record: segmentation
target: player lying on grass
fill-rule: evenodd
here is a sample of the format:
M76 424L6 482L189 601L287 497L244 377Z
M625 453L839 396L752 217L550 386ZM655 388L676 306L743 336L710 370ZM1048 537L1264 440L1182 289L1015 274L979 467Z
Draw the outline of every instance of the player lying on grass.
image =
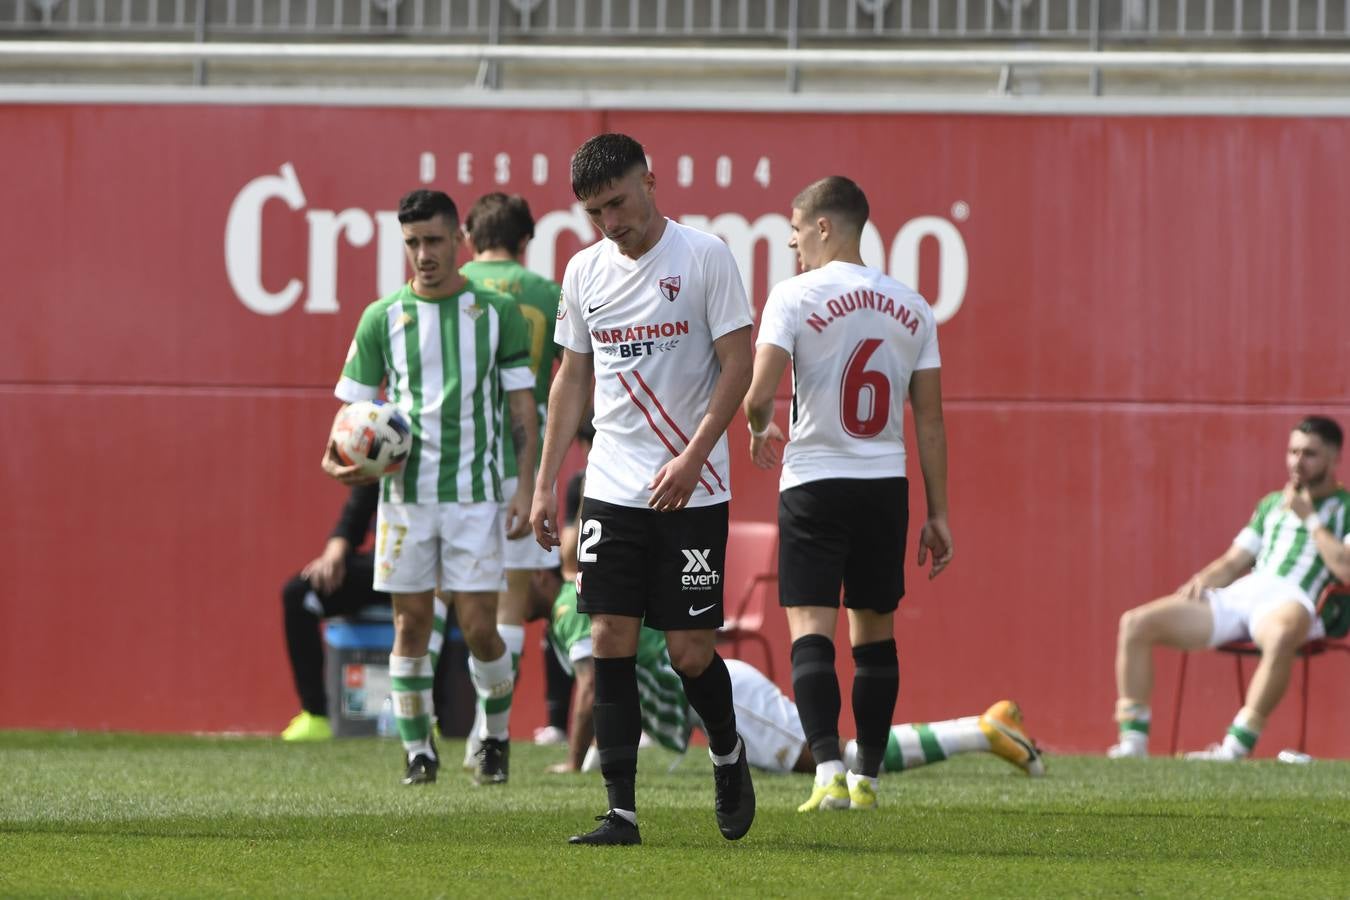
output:
M882 768L887 771L902 771L970 752L992 752L1035 777L1044 774L1043 756L1023 730L1020 710L1015 703L1005 700L992 705L983 715L931 723L899 724L891 727ZM727 658L738 721L750 765L769 771L814 773L816 765L801 724L796 705L768 678L746 662ZM552 773L581 771L594 733L592 710L594 687L589 617L577 611L575 584L566 582L552 605L548 639L561 661L576 677L567 761L549 767ZM656 742L678 754L686 751L691 731L698 724L684 696L680 680L669 664L663 633L645 627L640 630L637 668L644 731ZM848 809L851 801L846 791L819 804L820 809ZM856 741L849 741L841 748L845 764L851 765L856 754ZM531 620L544 618L550 611L540 603L530 610Z

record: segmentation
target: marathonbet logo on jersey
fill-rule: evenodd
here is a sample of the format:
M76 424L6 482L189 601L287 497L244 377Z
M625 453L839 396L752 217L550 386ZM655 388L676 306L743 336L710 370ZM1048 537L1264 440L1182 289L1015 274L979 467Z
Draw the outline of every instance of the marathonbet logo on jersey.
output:
M708 558L711 552L711 548L702 550L692 549L682 549L685 559L685 564L682 571L681 585L685 589L706 590L718 584L721 578L720 574L713 569Z

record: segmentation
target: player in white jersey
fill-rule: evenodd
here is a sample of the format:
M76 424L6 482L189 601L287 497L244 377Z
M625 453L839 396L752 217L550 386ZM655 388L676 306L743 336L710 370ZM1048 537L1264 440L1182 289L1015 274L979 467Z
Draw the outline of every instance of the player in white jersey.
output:
M1330 581L1350 582L1350 494L1335 476L1344 434L1335 420L1312 415L1299 422L1290 434L1286 454L1287 482L1283 489L1267 495L1224 555L1210 563L1172 594L1128 611L1120 619L1116 660L1118 742L1107 751L1114 758L1146 756L1151 712L1148 704L1153 682L1152 649L1159 645L1190 651L1238 640L1251 640L1261 649L1260 660L1247 689L1243 704L1219 745L1187 755L1192 759L1230 761L1247 757L1284 693L1300 645L1325 633L1314 604Z
M405 467L384 479L377 517L374 588L391 593L396 633L389 666L396 721L407 757L406 785L435 782L439 762L431 732L432 664L428 649L433 630L435 591L451 598L470 653L470 674L481 700L508 699L513 685L511 657L496 630L497 593L503 577L500 473L495 459L502 394L508 397L522 485L506 503L507 531L516 536L527 530L538 436L526 323L513 301L461 276L455 263L461 235L454 201L440 191L416 190L401 198L398 214L413 280L364 311L335 393L345 403L375 399L382 389L409 417L415 438ZM485 723L476 779L481 785L505 782L508 774L507 712L502 710L497 724ZM345 484L362 482L358 469L342 465L330 440L323 462L324 471Z
M935 318L923 297L861 261L860 237L870 211L863 191L847 178L832 175L808 186L793 200L790 246L796 250L803 273L774 287L766 304L759 329L752 385L745 400L754 463L766 468L777 463L784 435L773 421L774 397L789 361L793 372L790 432L779 487L779 585L792 639L793 688L807 739L817 764L813 794L798 810L872 808L898 691L898 663L894 634L894 612L904 592L904 551L909 520L903 432L904 398L910 396L929 515L919 538L918 564L932 554L931 579L952 559L952 538L947 524L946 451ZM852 705L858 732L856 769L847 771L839 751L840 691L833 644L842 584L855 666Z
M641 725L635 666L640 624L666 631L671 662L681 677L688 700L706 724L714 767L717 821L724 838L737 839L748 831L754 815L754 793L742 743L737 736L729 675L714 646L715 630L722 622L722 582L731 484L725 430L748 386L751 362L749 305L731 253L719 239L664 218L655 206L655 182L640 144L624 134L603 134L586 141L572 159L573 191L605 238L568 261L555 333L564 355L550 392L546 431L531 520L541 546L557 546L559 527L553 483L588 403L594 376L594 440L588 459L579 535L579 610L592 615L596 673L595 724L610 808L594 831L570 839L583 844L639 844L635 800L636 754Z

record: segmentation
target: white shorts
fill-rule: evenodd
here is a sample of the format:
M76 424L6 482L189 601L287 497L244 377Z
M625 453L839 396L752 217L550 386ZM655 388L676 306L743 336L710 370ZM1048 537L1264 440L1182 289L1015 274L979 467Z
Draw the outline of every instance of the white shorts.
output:
M498 592L503 579L503 535L500 505L494 502L404 504L381 501L378 508L376 532L374 589L393 593L417 593L438 588L443 591Z
M560 565L559 547L554 547L546 551L537 542L531 530L525 537L514 540L505 540L505 570L522 570L553 569ZM513 477L502 480L502 496L508 498L514 495L518 484L518 478ZM506 526L504 513L501 528L504 536Z
M1214 619L1210 647L1233 641L1249 641L1260 619L1282 605L1293 601L1305 607L1313 619L1307 640L1324 637L1324 626L1312 603L1300 589L1280 577L1264 572L1252 572L1223 588L1209 589L1206 594Z
M731 679L737 728L744 741L749 765L772 772L791 772L805 745L805 737L796 705L768 678L751 665L737 659L724 659Z

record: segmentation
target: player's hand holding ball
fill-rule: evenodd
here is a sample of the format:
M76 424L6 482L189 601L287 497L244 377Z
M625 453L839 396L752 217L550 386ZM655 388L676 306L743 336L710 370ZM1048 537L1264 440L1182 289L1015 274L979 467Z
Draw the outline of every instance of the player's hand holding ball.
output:
M323 471L347 486L372 483L401 469L408 457L412 446L411 428L404 413L395 405L382 401L363 401L343 407L335 418L322 462Z

